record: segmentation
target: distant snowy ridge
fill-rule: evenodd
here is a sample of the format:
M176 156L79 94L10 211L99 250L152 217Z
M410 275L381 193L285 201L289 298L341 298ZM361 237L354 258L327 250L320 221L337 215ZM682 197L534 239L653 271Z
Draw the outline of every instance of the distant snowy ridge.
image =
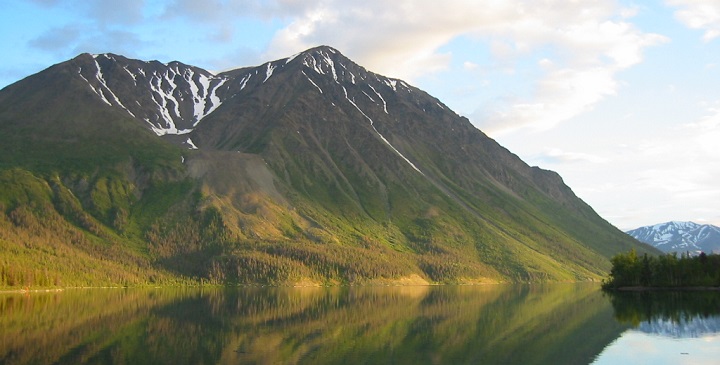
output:
M649 226L642 227L625 232L640 241L651 245L665 252L689 252L692 254L699 254L700 252L711 253L720 253L720 227L709 225L702 225L692 222L686 222L673 221Z

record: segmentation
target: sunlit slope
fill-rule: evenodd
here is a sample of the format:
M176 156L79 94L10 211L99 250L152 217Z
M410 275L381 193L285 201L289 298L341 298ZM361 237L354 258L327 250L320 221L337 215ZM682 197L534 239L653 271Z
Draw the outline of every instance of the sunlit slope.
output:
M58 283L102 283L185 282L263 283L424 282L570 281L602 278L609 268L608 257L633 247L642 252L655 252L611 226L575 195L556 173L529 166L431 96L405 83L369 72L330 47L319 47L286 59L216 75L179 63L164 64L131 60L115 55L82 55L0 90L0 150L3 257L5 268L2 285L42 285L35 272L45 270ZM88 272L75 269L80 258L91 268Z

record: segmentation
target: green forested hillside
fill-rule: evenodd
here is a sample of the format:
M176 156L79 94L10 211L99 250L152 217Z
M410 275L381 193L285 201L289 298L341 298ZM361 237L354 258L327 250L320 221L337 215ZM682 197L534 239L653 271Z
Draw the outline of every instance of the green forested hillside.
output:
M655 253L610 225L573 194L556 173L529 166L426 93L397 80L370 73L331 49L323 46L291 59L221 74L212 79L213 112L192 124L185 118L186 127L170 125L173 113L193 109L191 90L179 90L182 64L143 63L115 56L95 57L85 54L0 90L0 257L2 286L55 286L130 285L156 283L303 284L540 281L600 280L610 269L609 257L634 247L641 252ZM149 68L132 78L127 66ZM152 74L152 87L141 82ZM157 87L167 88L160 97Z

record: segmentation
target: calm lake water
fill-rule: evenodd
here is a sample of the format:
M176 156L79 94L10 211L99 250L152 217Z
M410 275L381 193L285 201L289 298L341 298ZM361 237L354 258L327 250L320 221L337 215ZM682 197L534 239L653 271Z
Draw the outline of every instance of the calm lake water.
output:
M48 293L0 294L0 364L434 364L641 364L716 363L720 357L720 293L605 295L597 285L579 284L471 286L291 288L169 288L147 289L79 289Z

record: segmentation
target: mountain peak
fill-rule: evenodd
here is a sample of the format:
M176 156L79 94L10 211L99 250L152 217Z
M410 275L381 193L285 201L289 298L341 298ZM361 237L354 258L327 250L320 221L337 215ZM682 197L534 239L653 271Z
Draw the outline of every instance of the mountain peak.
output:
M633 230L627 231L626 233L642 242L647 243L666 252L684 252L688 251L694 254L701 252L716 252L720 251L720 227L706 224L702 225L694 222L686 221L670 221L653 225L641 227Z
M321 45L309 49L301 53L318 53L322 52L342 55L338 50L330 46L326 45Z
M693 222L685 221L671 221L652 225L653 229L660 231L662 230L675 229L693 229L698 228L699 224Z
M293 73L319 93L333 89L332 93L344 97L369 120L366 110L361 109L360 100L366 95L387 114L388 107L382 92L395 92L402 88L410 92L411 87L402 81L374 74L346 57L333 47L323 45L312 48L289 57L268 62L258 66L235 69L215 75L209 71L177 61L167 62L135 60L111 53L93 54L81 54L71 61L73 70L102 103L124 110L131 117L143 123L157 135L182 135L192 132L200 121L211 114L228 98L245 95L249 90L261 86L276 75L282 73ZM365 86L357 87L361 83Z
M26 247L26 237L45 224L24 219L43 206L38 222L54 217L48 227L59 227L69 249L87 247L97 253L95 242L105 242L110 247L127 247L129 263L147 257L143 268L154 267L188 277L232 283L283 282L309 279L336 283L416 277L433 282L471 282L573 280L599 279L610 268L608 258L634 247L641 252L656 252L614 228L577 197L557 174L531 167L426 92L400 81L370 72L329 46L319 46L291 57L216 74L177 62L138 61L111 54L84 55L50 68L0 91L0 184L0 223L17 233L17 247ZM78 238L88 235L88 245L78 245ZM117 259L123 251L108 251L108 256ZM29 169L22 180L16 169ZM49 232L41 237L59 236Z
M337 50L328 46L318 46L299 53L285 59L285 64L297 63L302 64L303 68L308 68L319 74L331 76L337 82L343 80L346 73L351 69L357 72L367 73L366 70L349 59ZM355 77L354 74L347 80L354 83Z
M297 53L289 57L280 60L285 60L287 64L297 57L305 58L303 57L330 56L333 58L340 57L347 59L341 52L334 48L326 45L320 45Z

